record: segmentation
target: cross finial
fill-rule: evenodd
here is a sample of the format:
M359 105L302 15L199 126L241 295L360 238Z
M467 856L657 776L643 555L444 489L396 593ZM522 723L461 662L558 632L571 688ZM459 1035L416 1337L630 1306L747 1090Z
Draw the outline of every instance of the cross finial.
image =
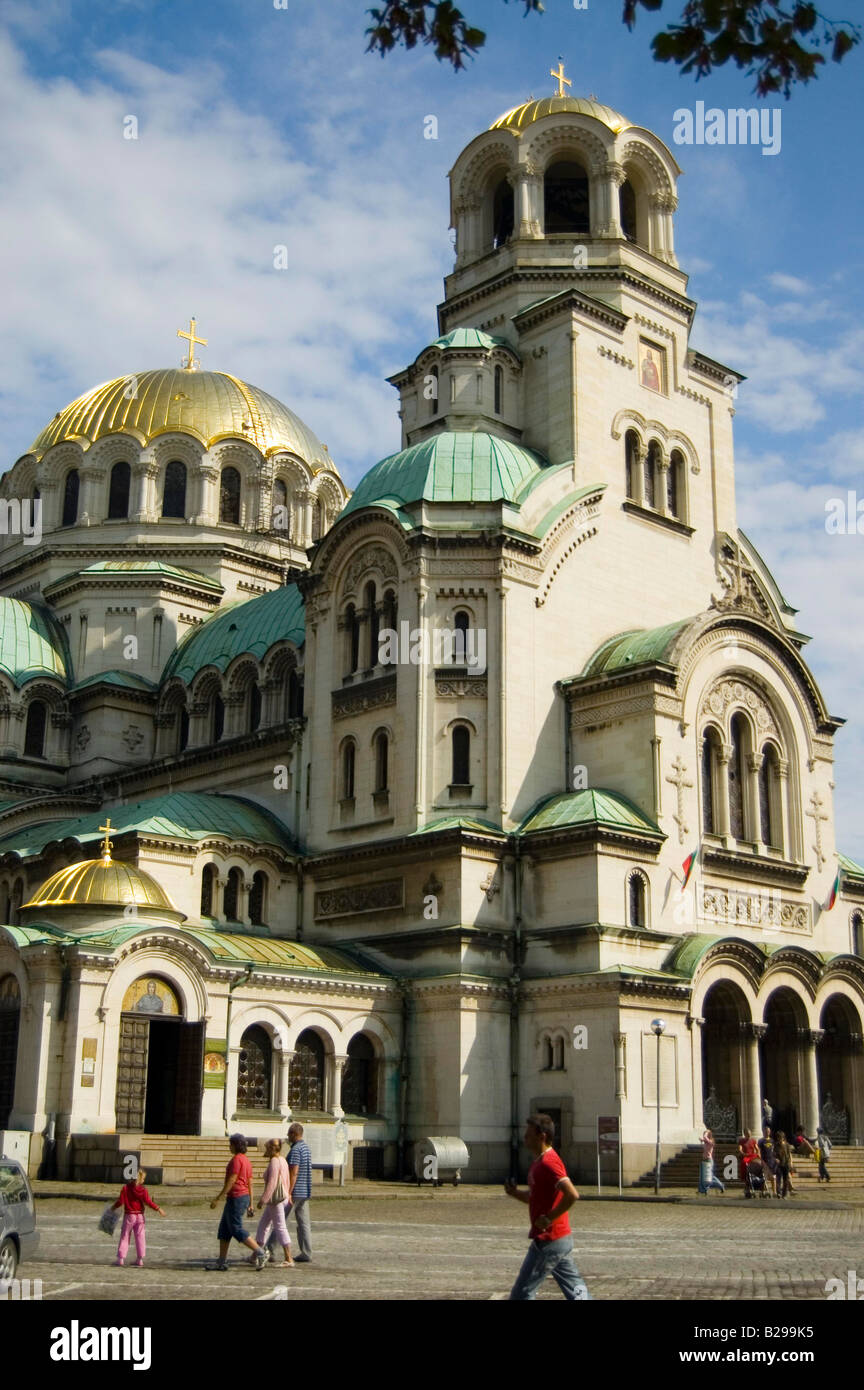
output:
M106 834L102 847L102 859L103 863L111 863L111 851L113 844L109 837L109 833L111 829L110 818L106 818L106 823L98 829Z
M188 356L184 358L181 364L184 370L195 371L200 367L200 361L194 357L194 348L196 344L207 346L209 341L198 337L195 332L197 321L193 316L190 321L190 331L177 330L177 337L188 339L189 345Z
M559 54L559 61L558 70L550 70L550 75L557 80L558 84L557 96L562 97L566 95L564 88L572 85L572 81L564 76L564 66L563 61Z

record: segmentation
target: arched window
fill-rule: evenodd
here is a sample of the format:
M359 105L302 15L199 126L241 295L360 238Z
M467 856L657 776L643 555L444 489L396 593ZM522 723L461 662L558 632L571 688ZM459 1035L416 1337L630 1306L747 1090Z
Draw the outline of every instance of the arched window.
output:
M631 500L637 497L636 481L640 455L640 441L636 431L630 430L625 434L626 497Z
M470 731L465 725L458 725L453 728L451 737L452 753L452 785L463 787L470 785Z
M852 947L853 953L860 956L864 954L864 914L857 912L853 914L851 923L852 931Z
M646 927L646 890L645 881L641 873L635 872L630 875L628 882L628 910L629 926L634 927Z
M345 622L347 653L347 669L349 674L353 674L358 670L360 653L360 622L353 604L349 604L346 613Z
M355 743L350 739L343 747L342 758L342 800L349 800L354 798L355 776Z
M281 533L286 539L290 537L290 515L288 507L288 499L287 486L283 480L277 478L273 487L271 521L271 527Z
M290 1067L289 1080L289 1104L293 1112L321 1112L324 1108L325 1055L323 1042L313 1030L306 1030L298 1037Z
M241 880L241 874L239 869L235 867L229 870L224 892L223 915L226 920L234 922L239 921L239 904Z
M717 767L717 756L719 749L719 737L715 729L707 729L703 739L701 761L701 786L703 825L703 832L707 834L717 834L718 830L717 810L715 800L715 771Z
M742 715L736 713L732 719L730 728L731 752L728 769L730 832L734 838L742 841L745 837L746 816L744 792L744 766L746 735L746 724Z
M162 518L185 519L186 503L187 473L185 464L179 460L170 460L166 467L163 485L162 506Z
M543 1070L553 1070L554 1062L553 1048L551 1038L547 1037L543 1041L542 1047L543 1049Z
M262 705L262 697L260 688L257 682L253 682L250 688L248 696L248 732L255 732L259 727L261 719Z
M496 249L504 245L507 240L511 237L514 229L514 190L506 177L500 180L494 190L492 202L493 234L493 247Z
M66 527L75 525L78 517L80 482L80 477L77 469L71 469L66 475L64 483L63 511L61 525Z
M778 759L775 747L767 744L763 750L762 762L759 770L758 779L760 819L760 834L764 845L781 849L778 818L775 812L774 793L778 771Z
M265 920L266 904L268 882L267 875L262 871L256 871L252 880L252 885L249 896L249 917L251 925L263 925Z
M564 1070L564 1041L561 1037L554 1039L553 1048L553 1069L558 1070Z
M630 242L635 243L637 239L637 208L635 191L629 180L625 180L620 187L619 197L620 203L620 221L624 237Z
M222 469L220 483L220 502L219 519L221 523L232 524L240 524L241 516L241 480L240 473L233 467L229 466Z
M669 467L667 471L667 511L670 516L683 520L683 495L684 461L683 456L679 450L673 450L670 457Z
M257 1024L244 1031L241 1040L238 1060L237 1111L266 1110L271 1109L272 1071L272 1043L265 1029Z
M439 370L437 366L433 366L427 375L433 379L431 383L426 384L430 386L429 403L429 412L430 416L436 415L438 411L439 389Z
M25 756L42 759L45 755L45 738L47 718L47 706L44 701L37 700L31 702L28 707L26 719L24 749Z
M644 503L646 507L656 508L656 481L657 463L659 452L659 446L655 440L649 444L644 456Z
M315 498L312 503L311 520L311 539L314 543L322 538L324 524L323 517L323 505L320 498Z
M111 469L109 486L108 519L123 519L128 516L131 475L131 471L129 463L125 461L118 461Z
M494 371L494 412L498 415L503 414L503 400L504 374L502 366L498 365Z
M470 626L470 614L464 610L458 610L454 616L453 661L455 665L463 666L467 663L468 640L468 633Z
M376 1065L374 1045L364 1034L358 1034L348 1043L347 1054L348 1060L344 1067L340 1103L345 1113L355 1115L366 1115L375 1113L377 1109Z
M288 679L288 719L303 717L303 677L292 667Z
M377 609L377 594L374 582L369 582L365 589L365 606L367 617L368 633L367 667L372 668L378 663L378 645L379 615Z
M573 161L559 161L547 168L544 180L544 225L545 235L560 234L590 234L589 182L586 172L582 165Z
M215 883L217 876L216 866L212 864L206 864L202 873L200 912L201 917L214 918Z
M218 743L222 738L224 732L225 716L225 705L220 695L217 692L213 697L211 712L211 743Z
M398 614L396 596L394 590L386 590L382 602L382 615L381 624L382 628L394 632L398 632L397 622ZM384 665L393 664L389 657L385 657L380 664Z
M184 704L179 708L177 750L181 754L186 748L188 744L189 730L189 713L184 702Z
M388 788L389 737L386 731L382 730L375 735L374 744L375 779L374 791L378 793L385 792Z

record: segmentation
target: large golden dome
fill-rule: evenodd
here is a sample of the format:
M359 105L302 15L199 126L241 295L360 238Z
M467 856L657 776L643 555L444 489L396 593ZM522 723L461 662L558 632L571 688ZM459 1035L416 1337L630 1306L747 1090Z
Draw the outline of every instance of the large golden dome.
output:
M176 910L163 889L152 876L134 866L103 856L102 859L84 861L68 866L51 876L23 906L27 908L90 906L113 906L124 908L133 904L139 907L163 908L172 911Z
M28 452L40 457L56 443L70 439L79 441L85 450L99 438L118 432L131 433L143 447L159 434L178 431L195 435L206 448L228 436L249 440L264 455L284 449L292 451L316 470L334 467L325 446L292 411L268 394L225 372L161 369L129 374L96 387L60 411L39 435Z
M525 102L505 113L490 126L491 130L506 128L518 131L548 115L571 112L592 117L600 121L616 134L632 124L627 118L593 98L555 96Z

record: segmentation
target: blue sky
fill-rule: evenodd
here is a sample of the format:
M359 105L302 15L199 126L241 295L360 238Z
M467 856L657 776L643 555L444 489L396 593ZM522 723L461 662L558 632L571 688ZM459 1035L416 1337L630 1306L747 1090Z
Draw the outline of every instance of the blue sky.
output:
M399 442L395 394L385 381L437 333L435 313L452 260L446 174L462 147L506 108L552 90L548 71L562 55L575 93L593 94L671 143L676 109L702 101L721 108L755 105L751 79L731 69L698 84L650 58L649 38L682 1L667 0L660 17L642 14L632 35L621 25L619 0L588 0L588 10L574 10L571 0L546 0L546 14L525 17L519 0L463 0L466 14L490 34L484 51L459 75L423 50L380 58L365 53L365 0L291 0L287 11L268 1L43 0L38 6L7 0L0 25L0 217L4 226L7 284L0 306L0 414L8 468L57 409L102 379L179 361L177 330L194 313L209 344L202 365L234 372L287 402L327 444L350 485ZM813 640L806 652L833 711L851 720L837 741L837 805L842 847L864 859L864 808L856 789L864 763L864 624L864 537L825 534L825 501L864 484L861 180L862 58L855 54L787 101L771 99L782 111L782 151L773 158L751 147L672 146L683 172L675 247L699 308L692 343L748 376L737 401L736 458L740 523L757 544ZM273 247L290 246L290 269L274 270ZM423 140L423 119L437 115L439 140ZM137 116L139 140L123 140L123 118Z

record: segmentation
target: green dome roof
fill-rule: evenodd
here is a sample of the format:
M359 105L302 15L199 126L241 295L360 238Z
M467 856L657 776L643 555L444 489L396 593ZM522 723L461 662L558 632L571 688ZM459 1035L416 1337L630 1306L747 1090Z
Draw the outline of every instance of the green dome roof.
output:
M452 330L448 333L436 339L430 346L444 349L451 348L483 349L487 351L497 347L504 347L517 356L516 350L505 338L491 335L482 330L471 327L460 327Z
M601 645L588 662L582 674L587 677L652 662L662 661L669 651L675 639L694 619L689 618L651 629L640 629L618 634Z
M3 596L0 600L0 670L4 671L17 687L38 676L50 676L65 683L71 672L71 665L64 635L48 608Z
M520 834L591 825L597 825L649 834L653 836L662 836L659 826L628 798L610 789L586 788L574 792L554 794L544 799L532 810L519 827Z
M162 680L179 677L188 684L205 666L213 666L223 673L236 656L247 652L260 659L272 645L281 640L288 640L299 646L305 641L305 611L303 599L296 584L290 584L254 599L229 605L193 631L182 641L167 663Z
M375 503L383 503L395 508L422 500L434 502L486 502L502 500L512 501L521 486L548 465L542 456L529 449L484 432L449 431L436 434L382 460L363 477L341 515L345 515Z

